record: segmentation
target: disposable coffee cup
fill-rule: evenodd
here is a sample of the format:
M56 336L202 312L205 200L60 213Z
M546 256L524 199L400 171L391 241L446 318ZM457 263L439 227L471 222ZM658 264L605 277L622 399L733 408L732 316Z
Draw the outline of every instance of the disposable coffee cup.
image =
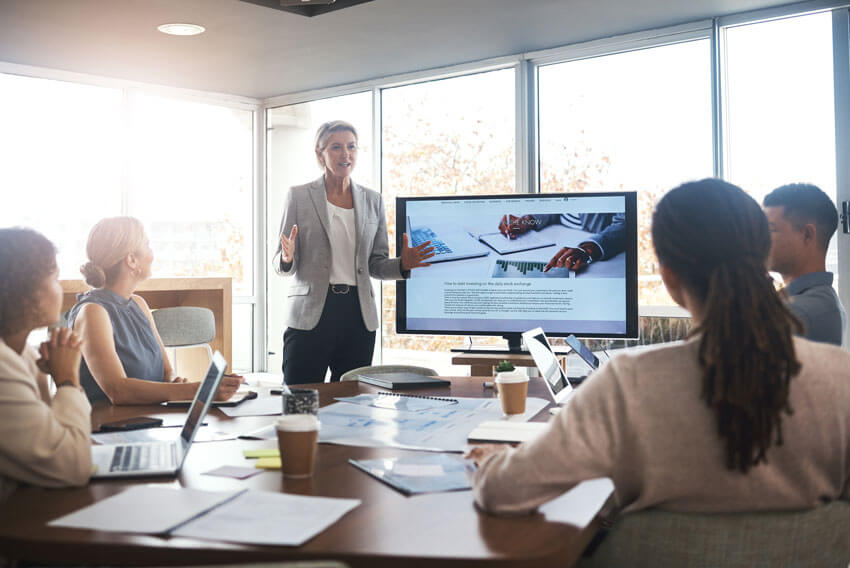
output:
M317 450L317 442L320 423L316 416L311 414L292 414L281 416L276 425L279 450L282 464L282 472L284 476L293 477L309 477L313 475Z
M503 413L507 415L521 414L525 412L528 386L529 379L525 374L519 371L504 373L498 373L495 379L499 397L501 402Z

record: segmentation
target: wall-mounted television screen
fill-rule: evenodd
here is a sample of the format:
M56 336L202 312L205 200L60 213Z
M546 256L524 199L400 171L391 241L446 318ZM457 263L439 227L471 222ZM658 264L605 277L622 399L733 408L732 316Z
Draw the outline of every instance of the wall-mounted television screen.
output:
M397 251L401 248L401 234L407 232L412 245L430 240L437 251L429 267L414 269L409 279L397 282L396 328L398 333L505 336L512 350L518 349L521 333L541 326L547 335L604 338L637 338L637 200L635 192L610 192L441 197L399 197L396 204Z

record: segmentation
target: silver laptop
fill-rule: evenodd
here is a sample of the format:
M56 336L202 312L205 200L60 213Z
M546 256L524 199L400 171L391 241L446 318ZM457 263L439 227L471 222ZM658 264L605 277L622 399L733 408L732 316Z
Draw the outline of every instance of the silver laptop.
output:
M546 385L556 404L561 405L565 404L573 393L573 387L567 377L542 328L535 328L522 334L525 344L532 356L538 369L543 377Z
M431 263L485 256L489 254L489 250L475 239L468 233L462 229L445 227L436 229L426 226L412 227L410 216L406 216L406 229L411 247L418 246L430 240L436 254L425 262Z
M92 445L92 459L96 469L93 478L127 477L159 475L176 475L181 469L193 441L213 400L227 364L222 355L216 350L206 376L202 382L189 409L186 420L179 437L176 441L163 441L126 444Z

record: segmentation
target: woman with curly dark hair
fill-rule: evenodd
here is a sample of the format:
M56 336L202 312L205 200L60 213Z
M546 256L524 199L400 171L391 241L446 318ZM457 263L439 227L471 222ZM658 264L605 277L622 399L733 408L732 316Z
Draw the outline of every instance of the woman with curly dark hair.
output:
M481 466L476 474L475 495L478 505L491 512L528 512L585 479L611 477L619 507L626 513L652 507L682 512L725 512L810 509L832 500L850 500L850 354L837 347L792 336L798 324L777 293L765 271L771 244L767 221L758 204L738 187L714 178L674 188L659 201L654 215L652 233L662 279L672 298L689 311L696 327L687 341L614 357L579 388L570 403L551 424L546 434L517 448L504 451L481 446L470 453Z
M79 383L80 338L68 328L51 328L47 342L42 343L38 352L26 343L31 330L59 322L62 298L54 247L45 237L30 229L0 228L0 501L21 482L50 487L74 486L87 484L92 468L90 442L90 406ZM56 386L56 394L51 397L47 374L51 375Z

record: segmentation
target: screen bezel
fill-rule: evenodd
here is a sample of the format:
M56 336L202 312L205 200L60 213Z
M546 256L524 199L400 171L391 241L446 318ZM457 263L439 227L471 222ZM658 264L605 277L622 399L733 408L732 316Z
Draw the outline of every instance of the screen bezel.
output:
M623 196L625 201L626 227L629 240L625 248L626 258L626 330L624 334L595 333L578 330L556 331L547 328L545 320L540 322L542 328L549 337L566 337L570 335L585 338L634 339L638 338L637 234L637 191L618 191L614 192L558 193L469 195L457 196L412 196L396 198L396 251L402 251L402 236L406 229L407 203L419 201L449 200L453 201L468 200L508 199L518 202L525 199L538 199L542 197L561 198ZM518 339L522 333L514 330L482 329L456 330L435 329L425 330L408 330L406 319L407 296L406 291L406 280L396 280L396 333L418 335L485 336L514 336Z

